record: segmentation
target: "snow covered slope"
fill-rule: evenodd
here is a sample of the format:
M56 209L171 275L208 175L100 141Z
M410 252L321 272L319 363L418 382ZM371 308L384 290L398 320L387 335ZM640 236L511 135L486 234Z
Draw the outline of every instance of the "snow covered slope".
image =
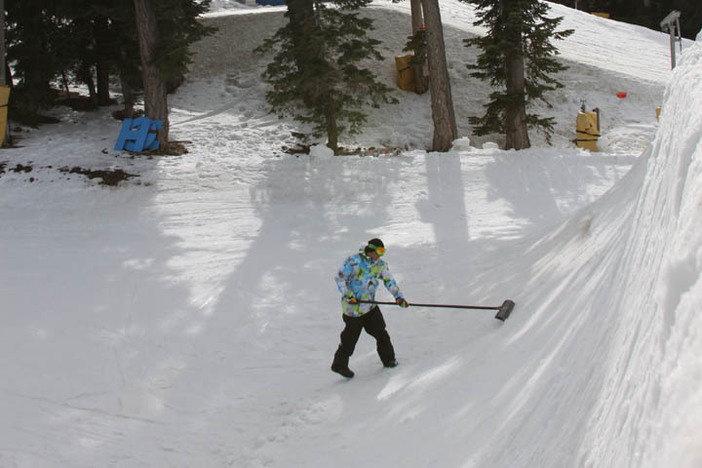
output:
M207 41L187 83L171 98L173 138L191 142L186 156L152 158L111 151L120 127L105 110L87 114L57 109L63 123L22 132L21 147L0 151L0 466L5 467L469 467L696 467L702 463L701 281L702 241L699 212L702 188L702 39L686 45L677 69L671 75L665 55L666 35L602 20L553 5L595 48L600 59L608 57L608 43L623 46L600 66L562 46L573 67L552 111L560 122L555 146L504 152L475 141L444 155L424 152L432 134L426 96L403 95L400 106L380 109L355 143L407 145L399 157L328 157L321 154L291 156L280 151L298 125L268 115L258 74L265 63L240 51L281 17L275 9L236 7L236 15L211 19L227 26ZM346 256L376 235L385 239L389 265L410 302L499 305L507 297L518 303L511 318L502 324L488 311L385 307L384 312L401 366L383 370L370 338L362 337L350 364L358 375L349 382L328 371L342 325L333 275ZM472 54L459 43L472 30L470 5L442 0L454 93L463 137L470 134L464 117L474 113L487 89L463 78ZM571 147L574 114L582 98L605 109L605 153L591 154ZM378 2L375 9L390 59L404 39L407 5ZM99 170L119 168L137 176L112 189L60 169L76 166ZM622 51L651 40L636 56ZM662 102L664 111L658 124L653 109ZM629 91L624 102L613 96L617 90ZM392 82L392 68L385 67L385 79Z

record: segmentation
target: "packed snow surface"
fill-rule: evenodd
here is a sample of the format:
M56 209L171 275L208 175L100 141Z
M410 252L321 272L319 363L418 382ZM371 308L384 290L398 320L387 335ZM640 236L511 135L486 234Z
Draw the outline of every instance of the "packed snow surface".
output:
M282 8L255 7L219 0L204 20L221 28L194 48L197 54L186 83L170 98L172 139L186 141L187 155L150 157L112 150L121 124L109 115L116 107L87 113L56 109L62 123L14 132L20 147L0 151L0 467L9 467L611 467L700 467L702 460L702 40L685 42L675 70L670 70L668 35L551 5L575 34L558 45L568 70L559 77L566 87L549 96L554 108L539 111L558 120L551 147L535 132L532 150L499 151L500 136L473 138L466 118L480 113L490 89L467 74L478 52L463 47L462 39L477 34L473 6L452 0L440 2L460 138L450 153L426 153L433 134L428 96L397 92L400 104L371 111L365 132L341 142L349 147L402 148L401 155L333 157L317 146L308 154L286 154L282 148L296 145L290 133L306 129L268 113L260 74L268 60L250 52L283 23ZM384 239L388 263L409 302L496 306L511 298L517 305L505 323L493 319L494 311L389 306L382 308L401 365L384 370L369 336L362 335L350 364L357 377L348 381L329 371L342 323L334 276L343 261L373 236ZM370 10L386 61L374 65L382 80L394 82L394 60L409 33L409 4L377 1ZM582 100L602 113L601 153L590 153L573 146L575 117ZM74 166L92 170L121 169L134 176L112 188L69 170Z

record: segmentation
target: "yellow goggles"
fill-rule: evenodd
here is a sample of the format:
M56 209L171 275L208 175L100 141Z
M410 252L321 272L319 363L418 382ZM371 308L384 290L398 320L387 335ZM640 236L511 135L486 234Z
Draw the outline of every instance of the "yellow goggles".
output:
M383 247L376 246L372 244L368 244L368 248L369 248L374 251L380 256L383 256L385 253L386 249Z

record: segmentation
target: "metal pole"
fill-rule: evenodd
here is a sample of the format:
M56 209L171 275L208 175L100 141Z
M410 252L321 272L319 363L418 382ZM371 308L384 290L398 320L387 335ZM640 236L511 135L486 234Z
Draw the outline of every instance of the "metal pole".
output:
M675 52L676 32L677 28L677 35L680 36L680 28L679 24L680 12L676 10L672 10L660 23L662 30L668 30L670 36L671 58L671 68L675 68L676 64ZM682 38L680 37L681 47L682 45Z
M671 68L674 69L676 65L675 48L675 41L674 28L669 25L668 27L670 35L671 58Z

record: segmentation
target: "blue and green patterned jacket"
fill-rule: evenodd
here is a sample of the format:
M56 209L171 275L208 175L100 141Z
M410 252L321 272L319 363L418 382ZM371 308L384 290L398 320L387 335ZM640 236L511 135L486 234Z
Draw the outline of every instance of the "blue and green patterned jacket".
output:
M344 263L335 278L338 288L342 295L341 301L343 313L349 316L358 317L368 312L374 306L370 304L349 304L346 300L349 294L360 300L374 301L377 288L381 279L390 293L397 299L403 296L395 280L389 270L387 263L381 259L374 261L365 255L361 249L361 252L348 258Z

